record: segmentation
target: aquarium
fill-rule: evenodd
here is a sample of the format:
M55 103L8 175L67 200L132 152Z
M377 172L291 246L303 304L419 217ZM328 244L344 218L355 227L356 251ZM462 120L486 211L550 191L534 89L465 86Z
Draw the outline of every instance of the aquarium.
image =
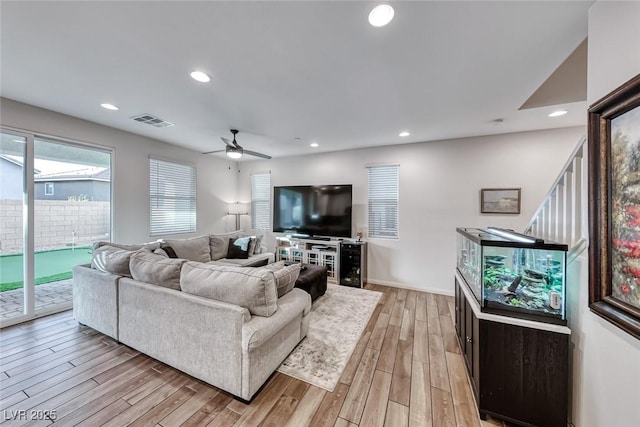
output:
M567 245L537 239L508 230L489 227L485 229L457 228L457 268L480 305L482 311L527 319L560 324L566 324L566 285L565 281Z
M457 237L457 267L477 299L480 301L482 297L481 290L481 246L473 240L466 237L458 232Z

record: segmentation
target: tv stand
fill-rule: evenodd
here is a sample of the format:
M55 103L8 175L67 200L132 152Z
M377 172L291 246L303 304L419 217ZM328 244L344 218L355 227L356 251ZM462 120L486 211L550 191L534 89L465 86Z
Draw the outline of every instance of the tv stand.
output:
M286 261L325 266L327 269L328 281L336 283L339 281L339 269L340 241L327 238L303 237L289 237L287 238L276 238L276 261Z
M329 281L337 284L354 287L363 287L367 279L367 246L365 242L347 242L326 237L277 237L276 242L276 260L325 266L327 270Z

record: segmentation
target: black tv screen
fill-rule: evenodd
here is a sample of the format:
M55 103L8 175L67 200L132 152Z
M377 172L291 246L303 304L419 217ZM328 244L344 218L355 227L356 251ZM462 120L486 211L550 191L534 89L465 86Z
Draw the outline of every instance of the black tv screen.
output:
M319 186L284 186L274 187L274 198L273 231L278 232L286 232L311 236L346 237L351 237L352 219L352 185L323 185Z

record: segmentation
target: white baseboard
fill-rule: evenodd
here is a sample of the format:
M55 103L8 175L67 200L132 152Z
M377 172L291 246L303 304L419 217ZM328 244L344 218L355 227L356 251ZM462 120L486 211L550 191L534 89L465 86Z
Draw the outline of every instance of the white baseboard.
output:
M412 290L431 293L444 295L447 296L454 296L456 292L452 291L445 291L441 289L437 288L421 288L410 285L404 283L387 281L375 279L367 279L367 283L392 287Z

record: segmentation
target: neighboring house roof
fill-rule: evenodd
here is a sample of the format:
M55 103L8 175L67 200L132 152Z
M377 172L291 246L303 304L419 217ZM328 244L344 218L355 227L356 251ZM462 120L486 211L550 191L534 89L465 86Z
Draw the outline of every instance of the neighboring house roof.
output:
M39 182L48 181L46 182L59 181L84 181L89 180L109 182L110 180L110 168L100 167L88 166L59 162L60 165L69 165L69 170L45 173L38 169L34 169L34 181ZM23 163L18 156L0 155L0 159L4 160L21 168L23 167ZM71 170L71 167L78 167L78 170Z
M88 167L75 171L71 171L43 174L39 174L34 177L35 182L69 181L85 181L87 180L109 182L110 180L110 168L96 167Z
M4 160L17 166L21 168L23 167L23 162L22 162L16 158L6 155L1 155L0 153L0 159ZM39 174L41 170L34 169L34 174Z

